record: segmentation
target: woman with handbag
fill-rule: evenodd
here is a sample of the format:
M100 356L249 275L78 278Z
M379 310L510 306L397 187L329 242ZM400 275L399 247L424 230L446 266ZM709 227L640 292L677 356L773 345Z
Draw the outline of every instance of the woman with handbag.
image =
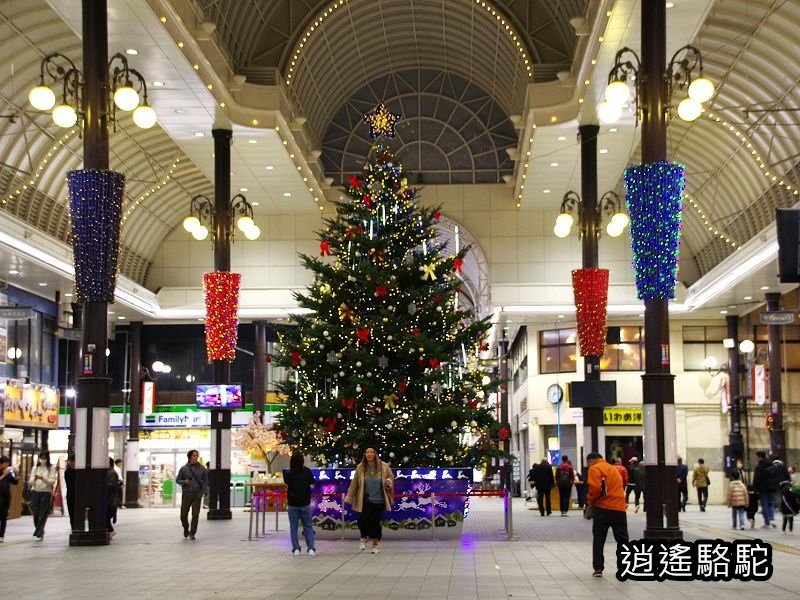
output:
M367 448L361 461L357 467L345 498L345 503L351 504L354 511L359 513L358 524L361 536L360 543L360 550L364 550L369 539L373 540L371 552L376 555L380 550L380 543L382 536L381 521L384 510L390 510L394 500L394 476L388 464L380 460L375 448Z
M56 483L56 473L50 462L50 457L48 451L42 451L38 456L38 465L30 472L29 483L31 494L31 508L35 529L33 536L40 540L44 539L45 525L51 511L53 496L53 489Z

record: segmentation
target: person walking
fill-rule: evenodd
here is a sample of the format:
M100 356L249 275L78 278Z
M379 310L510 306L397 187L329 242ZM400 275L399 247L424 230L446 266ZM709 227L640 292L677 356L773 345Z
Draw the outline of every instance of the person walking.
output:
M11 486L18 484L18 479L13 469L10 464L10 459L6 456L0 456L0 543L4 541L7 522L8 513L11 501Z
M33 536L40 540L44 537L46 523L52 508L53 489L57 481L55 470L50 462L48 451L41 451L38 456L38 465L30 472L29 483L31 494L31 508L35 529Z
M788 524L789 533L793 532L793 519L800 509L798 499L792 491L792 484L789 479L781 483L781 504L780 508L782 515L782 531L785 536L787 533L787 526Z
M698 500L701 512L705 512L708 495L708 488L710 483L709 474L709 469L704 463L704 458L699 458L696 466L693 472L692 479L692 485L696 488Z
M70 523L70 527L72 531L78 530L77 523L78 521L75 514L75 473L75 458L74 453L69 452L67 456L64 473L64 478L66 490L66 502Z
M602 577L604 568L604 547L609 527L611 527L616 543L629 541L627 525L625 495L621 476L614 466L606 462L600 453L593 452L587 456L588 472L588 486L587 501L592 510L593 555L592 560L594 577Z
M685 512L688 499L688 465L684 464L682 457L678 457L677 462L677 480L676 478L679 500L680 511Z
M748 505L749 501L747 488L740 478L741 476L738 469L734 469L731 474L731 480L728 489L727 502L727 506L731 508L732 525L732 529L737 529L737 516L738 518L738 525L741 530L744 530L745 509Z
M769 488L772 494L774 508L776 513L781 510L782 502L782 482L790 480L791 475L781 459L777 454L772 454L768 457L771 465L767 471L769 479Z
M345 503L350 504L355 512L359 513L358 525L360 532L360 550L364 550L369 539L373 541L371 552L375 554L379 553L382 536L381 522L383 511L390 510L394 500L394 476L388 464L380 460L377 452L374 448L370 447L365 449L362 460L357 467L345 498Z
M622 479L623 485L623 489L627 490L628 486L630 482L628 469L623 465L622 458L616 458L613 467L619 472Z
M628 473L628 482L625 488L625 498L626 504L630 504L630 494L634 491L633 474L634 471L638 465L638 458L634 456L629 459L627 467Z
M646 484L646 474L644 461L640 461L632 471L631 476L632 477L631 482L633 485L634 496L635 512L638 513L640 506L640 498L643 505L645 501L644 495Z
M298 535L299 522L302 521L303 527L303 533L306 543L308 555L312 556L316 554L310 504L311 500L311 487L315 481L311 470L304 466L304 458L302 453L295 451L290 458L290 468L283 471L284 481L287 486L287 494L288 514L293 555L300 556L301 550Z
M561 460L561 464L557 468L555 478L559 493L559 500L561 516L565 518L568 514L572 486L575 479L575 473L572 464L569 460L568 456L564 455Z
M758 460L754 470L753 485L754 491L761 506L764 523L761 528L776 527L775 519L772 484L772 480L769 474L771 463L769 462L765 451L760 450L756 452Z
M182 496L180 518L183 529L184 537L195 541L199 517L200 509L204 492L208 486L208 471L198 462L199 454L197 450L189 450L187 454L188 461L186 465L182 466L177 475L176 482L182 487ZM190 508L192 512L191 526L188 520L188 515Z
M555 482L552 468L546 458L542 458L541 462L532 469L533 479L533 483L536 489L537 505L541 516L550 516L552 513L551 498L550 494L555 484Z
M576 470L575 479L575 487L578 507L583 510L586 506L587 484L586 485L587 478L586 469L582 471Z
M116 523L116 516L121 497L122 481L115 467L114 459L109 456L109 468L107 472L107 499L106 503L107 511L106 519L107 523L107 530L112 538L116 534L112 523Z

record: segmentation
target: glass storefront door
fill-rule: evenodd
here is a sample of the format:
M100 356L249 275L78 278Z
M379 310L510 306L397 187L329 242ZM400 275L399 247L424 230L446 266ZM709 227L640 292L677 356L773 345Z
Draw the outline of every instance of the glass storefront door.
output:
M147 507L174 507L180 505L181 488L175 481L178 470L185 462L185 453L173 450L154 450L143 453L140 459L140 502Z

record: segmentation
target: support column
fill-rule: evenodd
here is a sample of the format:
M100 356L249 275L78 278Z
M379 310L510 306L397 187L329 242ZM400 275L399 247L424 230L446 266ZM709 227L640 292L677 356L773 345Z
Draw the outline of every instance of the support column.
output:
M212 133L214 141L215 163L214 232L214 271L230 271L231 222L232 218L230 208L230 148L232 140L232 130L228 128L217 128L216 123ZM209 474L210 486L208 520L225 520L233 518L230 508L230 484L231 478L230 467L231 445L231 413L227 410L211 410L211 453L212 469ZM230 363L225 360L214 360L213 364L214 384L230 384Z
M69 541L70 546L95 545L108 545L109 538L106 528L106 506L107 488L110 379L107 375L107 302L84 302L83 307L81 346L83 360L77 387L75 426L75 484L76 490L75 503L76 517L74 523L81 529L72 531ZM83 133L84 169L109 169L109 145L107 121L108 82L107 0L82 0L82 29L84 86L83 107L85 118Z
M727 337L734 340L733 348L728 348L728 370L729 380L728 384L730 407L729 411L730 417L729 440L730 454L735 466L736 460L744 459L744 445L741 431L740 410L741 397L740 386L738 339L739 316L730 315L726 317L727 329Z
M600 233L597 181L597 137L599 133L599 125L590 124L579 126L579 135L581 146L581 189L580 220L582 247L582 269L599 269L599 256L598 241ZM583 408L584 444L584 454L576 464L584 464L585 455L591 452L605 453L605 440L603 422L603 407ZM584 380L589 381L600 381L600 356L584 356Z
M780 325L767 325L768 345L769 390L770 412L773 419L773 427L770 433L770 453L778 456L786 462L786 442L783 424L782 395L781 379L780 338ZM768 312L780 310L780 293L766 293L765 296Z
M508 387L509 377L508 358L509 342L506 338L506 333L504 329L503 337L498 343L498 365L499 379L502 383L499 389L500 398L500 415L501 427L506 427L509 423L509 394ZM507 459L501 468L501 481L503 486L511 493L512 489L511 484L511 473L509 461ZM511 433L509 429L509 436L504 439L501 438L498 442L500 450L507 456L510 454Z
M668 300L648 299L645 303L645 342L646 362L643 378L643 429L646 478L645 502L646 516L645 539L682 539L678 518L678 495L674 492L677 475L677 445L675 424L674 377L670 371L670 353ZM667 102L664 75L666 64L666 11L665 0L643 0L641 7L641 19L642 59L639 77L641 81L639 103L642 110L642 163L652 163L667 160L666 113Z
M130 397L130 417L128 431L125 471L126 494L125 501L126 508L140 508L139 499L139 429L141 398L141 341L142 321L133 321L130 326L131 336L130 373L129 377L131 390Z
M261 421L265 421L264 411L265 407L266 383L266 322L262 321L257 321L253 323L255 340L253 362L254 360L253 377L254 375L253 388L253 411L259 413Z

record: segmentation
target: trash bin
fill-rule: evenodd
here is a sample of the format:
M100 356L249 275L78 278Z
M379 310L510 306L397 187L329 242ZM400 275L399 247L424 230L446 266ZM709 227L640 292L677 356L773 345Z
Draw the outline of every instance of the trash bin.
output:
M243 482L234 482L232 485L233 492L232 490L231 506L238 507L245 507L245 486Z

